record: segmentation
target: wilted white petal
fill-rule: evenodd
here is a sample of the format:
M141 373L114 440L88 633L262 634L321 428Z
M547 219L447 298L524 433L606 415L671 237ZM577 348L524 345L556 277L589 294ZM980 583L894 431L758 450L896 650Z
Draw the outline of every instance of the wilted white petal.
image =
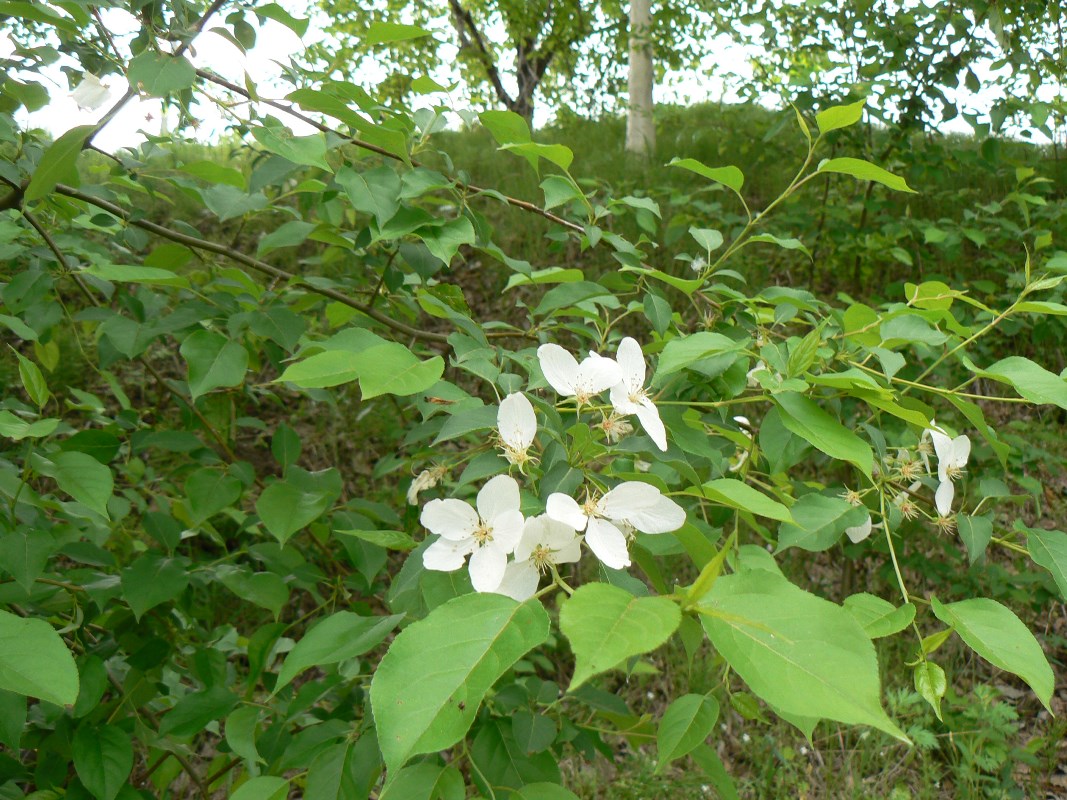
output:
M463 566L466 555L472 551L476 545L473 539L468 539L461 541L453 541L443 538L439 538L423 551L423 564L426 569L445 572L455 571Z
M869 537L872 530L872 520L869 514L861 525L846 528L845 532L848 537L853 543L857 543Z
M945 480L940 483L935 493L935 505L940 516L946 517L951 515L951 508L954 497L954 485L950 480Z
M579 531L584 530L588 519L581 506L569 495L557 492L550 495L546 503L546 513L553 519L566 524Z
M432 532L445 538L458 541L470 537L479 526L478 515L471 506L461 500L451 499L435 499L426 504L421 513L420 520L423 526Z
M71 97L81 109L95 110L105 104L111 96L111 91L94 75L86 73L82 81L71 93Z
M524 518L521 512L516 509L498 515L492 519L492 543L494 547L505 553L511 553L519 542L523 532L524 524Z
M520 602L527 600L535 594L538 586L540 576L535 566L529 561L519 561L507 564L503 578L497 588L493 591L498 594L506 595Z
M628 553L625 535L612 523L604 519L590 518L585 538L586 543L599 560L609 568L622 569L629 566L631 562Z
M473 587L477 592L492 592L499 586L504 576L507 564L507 558L504 552L492 545L479 547L470 555L469 571Z
M542 372L548 382L556 392L562 396L572 396L576 394L576 382L578 377L579 367L578 363L572 355L557 344L544 344L539 347L537 353Z
M524 452L530 447L536 434L536 416L532 405L523 393L511 393L500 404L497 417L498 429L502 440L507 447L519 452Z
M665 427L662 422L658 410L650 399L645 398L643 402L637 406L636 414L644 429L648 435L660 450L665 452L667 448L667 443Z
M485 522L492 524L495 518L507 512L518 510L520 505L519 487L515 479L507 475L498 475L491 479L482 487L477 496L477 503L478 513Z

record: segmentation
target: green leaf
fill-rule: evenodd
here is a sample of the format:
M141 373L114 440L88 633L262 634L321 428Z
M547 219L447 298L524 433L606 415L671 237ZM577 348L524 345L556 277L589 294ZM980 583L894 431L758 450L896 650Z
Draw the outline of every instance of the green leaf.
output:
M850 104L830 107L816 114L816 120L820 133L824 134L834 130L850 126L860 121L866 104L866 99Z
M248 364L248 354L245 348L219 334L205 330L199 330L186 337L178 350L188 364L188 384L191 395L194 399L214 389L238 386L243 383Z
M305 241L307 237L316 227L313 223L297 220L290 220L260 239L257 249L257 256L262 257L280 248L297 246Z
M381 229L399 210L399 196L402 188L401 179L393 169L384 166L363 172L359 172L347 166L337 170L336 181L344 190L353 206L356 210L373 216Z
M695 226L690 226L689 233L699 246L709 253L717 249L722 245L724 240L723 235L719 230L712 229L699 228Z
M166 55L147 49L130 62L127 77L131 87L139 88L150 96L161 97L171 93L190 88L196 79L196 71L192 63L183 56Z
M253 212L261 210L267 206L269 202L265 195L260 192L249 194L243 190L227 184L213 185L202 192L203 201L207 208L218 217L221 222Z
M242 492L242 485L239 479L218 469L202 468L193 473L185 482L184 487L192 524L200 524L224 509L237 502Z
M81 271L86 274L112 282L124 282L148 285L158 285L188 288L190 284L186 278L166 269L129 265L105 264L93 264Z
M404 615L369 617L342 611L333 614L316 623L297 643L287 656L280 672L273 691L277 693L308 667L332 664L362 655L382 642L389 633L400 623Z
M512 792L506 800L579 800L578 796L559 784L544 782L528 783Z
M19 418L9 411L3 409L0 413L0 435L4 436L15 441L19 441L25 438L41 438L51 435L59 425L60 420L55 418L46 418L30 423Z
M526 142L516 143L503 144L499 149L510 151L527 158L544 159L566 171L573 161L573 150L561 144L545 144L533 142Z
M931 706L939 720L942 720L941 703L947 688L947 680L943 669L935 663L924 660L915 666L913 676L915 689Z
M402 531L388 530L337 530L335 534L343 536L350 536L383 548L400 551L406 551L416 548L416 543L410 535Z
M447 265L449 265L461 246L472 244L476 241L476 234L470 221L465 217L458 217L442 225L426 226L419 229L417 233L422 239L428 250Z
M24 388L30 398L40 410L46 405L51 394L40 368L31 360L12 348L18 360L20 378Z
M278 575L272 572L254 572L231 565L220 565L215 571L221 583L238 597L268 610L277 619L289 598L289 590L284 580Z
M431 31L414 25L396 23L381 21L377 21L371 24L363 38L364 43L368 45L374 45L404 41L431 36Z
M515 112L504 110L490 110L479 113L479 119L484 127L491 133L499 146L515 143L525 143L531 141L531 131L525 118Z
M790 509L741 481L729 478L722 478L707 482L701 486L699 492L695 491L687 492L732 508L784 522L791 522L793 518Z
M657 732L657 763L655 771L658 775L673 761L686 755L703 743L713 730L719 714L719 705L715 698L707 695L687 694L679 697L673 701L664 713Z
M92 510L109 519L107 504L112 495L114 480L110 468L104 465L88 454L75 451L52 454L49 461L41 459L35 461L35 466L40 473L54 479L62 491Z
M252 778L243 784L230 796L229 800L284 800L288 797L290 785L288 780L274 776L260 776Z
M967 550L970 564L974 564L985 551L993 535L993 522L991 516L975 516L961 513L956 516L957 530Z
M811 493L801 496L790 509L794 522L785 522L779 529L777 554L793 546L812 552L823 551L837 543L847 528L861 525L869 514L867 508L854 506L842 498Z
M159 735L181 737L193 736L202 731L209 723L227 716L237 705L239 698L228 689L222 686L214 686L205 690L188 694L181 698L174 707L163 716L159 728Z
M784 714L809 718L826 718L849 724L869 725L907 742L907 737L889 718L881 707L878 663L871 639L845 609L804 591L774 573L758 569L720 578L698 608L705 631L714 646L756 695Z
M704 360L723 355L734 356L745 346L745 341L736 341L721 334L706 332L698 332L690 335L673 339L666 344L661 354L653 383L659 386L666 377L679 371L693 366Z
M1034 562L1048 570L1053 576L1062 596L1067 602L1067 534L1056 530L1044 530L1027 528L1027 547Z
M44 619L24 618L0 609L0 689L50 702L61 706L75 704L79 691L79 675L74 659L57 632Z
M463 800L466 795L464 790L462 774L453 766L423 762L403 768L388 780L385 788L380 796L380 800Z
M584 196L581 190L573 180L566 176L554 175L549 175L540 184L545 196L545 203L544 208L548 210L582 198Z
M405 347L397 343L386 343L366 350L358 354L355 359L360 371L360 386L364 400L384 394L407 396L427 390L440 380L444 369L444 361L439 355L421 362Z
M1036 638L1010 609L994 600L986 598L974 598L943 605L936 597L931 597L931 604L936 617L954 629L971 649L995 666L1019 676L1028 684L1045 707L1051 711L1050 702L1055 683L1055 676Z
M560 612L560 629L570 642L576 659L575 671L568 690L572 692L595 675L616 667L627 658L654 650L665 642L677 628L681 620L681 613L676 603L664 597L635 597L623 589L604 583L592 583L579 587L563 605Z
M868 593L859 593L850 596L844 600L844 607L860 624L871 639L879 638L895 634L905 629L915 617L916 609L910 602L898 608L884 599Z
M250 763L264 763L256 746L256 731L261 710L255 705L247 705L236 708L226 719L224 731L226 742L232 752Z
M355 742L345 741L320 752L311 763L308 769L306 788L302 800L347 800L369 798L371 788L376 782L380 773L381 761L376 740L372 734L366 733ZM385 794L378 796L384 799Z
M258 6L254 9L256 14L265 17L272 19L287 27L291 30L299 37L303 37L307 30L310 20L306 18L298 18L294 17L285 9L277 3L270 3L264 6Z
M427 617L409 626L397 636L375 672L371 683L370 698L382 753L388 770L397 770L413 755L438 752L458 742L467 732L487 691L521 656L547 640L550 627L548 615L537 599L521 604L501 595L476 593L460 596L434 609Z
M877 182L897 191L912 193L917 193L906 185L905 180L872 163L859 159L846 157L825 160L820 164L817 173L838 173L848 175L861 180L867 180Z
M25 696L0 689L0 743L10 750L17 751L20 747L22 733L25 726L27 715L27 701Z
M184 558L166 557L156 551L147 551L121 572L121 583L124 597L138 620L151 608L174 599L180 595L189 584L188 562Z
M308 525L329 509L340 493L332 477L317 484L301 478L301 474L310 475L294 468L285 480L272 483L263 490L254 507L268 531L283 543L295 533ZM336 476L336 471L331 471L331 476Z
M693 158L680 158L676 157L666 165L682 168L695 173L709 180L723 184L739 195L744 183L744 176L741 170L735 166L731 166L716 168L710 168Z
M46 149L39 162L24 193L24 201L29 202L40 199L47 195L61 182L76 186L80 183L77 170L77 160L82 150L85 139L95 129L93 125L76 126L65 132Z
M253 137L267 150L295 164L313 167L328 171L332 170L326 159L327 145L324 135L319 133L302 136L296 136L286 128L279 126L268 127L257 126L249 128Z
M746 246L754 243L770 243L787 250L797 250L802 252L811 260L812 254L802 241L796 238L790 237L779 237L769 233L763 233L749 237L744 243Z
M289 365L276 380L276 382L290 382L307 389L332 387L357 380L359 376L359 369L353 358L354 354L348 351L332 350L315 354L298 362Z
M114 800L129 776L133 765L133 749L129 735L119 728L109 725L94 728L84 724L78 728L74 737L72 751L74 766L79 779L95 800Z
M41 576L47 564L48 558L57 550L57 544L48 530L13 530L0 536L0 568L7 571L26 592L30 592L36 579Z
M857 466L869 478L873 467L873 452L868 444L819 407L816 403L807 397L793 392L781 392L774 397L779 407L781 420L785 428L811 444L819 450L832 458L848 461Z
M1067 380L1020 356L1012 356L1003 359L983 370L974 370L979 375L1009 384L1024 398L1038 404L1053 404L1067 411Z

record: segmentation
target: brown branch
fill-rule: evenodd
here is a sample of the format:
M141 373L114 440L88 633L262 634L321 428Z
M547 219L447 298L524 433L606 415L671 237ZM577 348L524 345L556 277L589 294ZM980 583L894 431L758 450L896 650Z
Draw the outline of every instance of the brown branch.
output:
M506 107L510 108L517 102L511 98L504 88L494 59L488 50L481 34L469 11L462 6L459 0L448 0L452 13L452 19L462 47L465 39L464 29L468 30L479 52L481 61L492 86L499 99Z
M290 115L314 127L318 130L345 139L361 148L393 160L404 161L401 157L376 145L345 134L308 116L297 110L291 105L274 100L260 98L258 101ZM579 233L585 233L582 226L551 213L530 202L499 193L495 193L504 199L506 203L516 208L539 215L552 222ZM197 75L249 100L255 100L245 88L205 70L197 69ZM453 186L478 194L486 193L488 190L473 184L465 184L453 178ZM412 158L411 165L417 167L422 164Z
M330 288L319 287L298 276L253 257L211 241L182 233L147 220L133 218L129 212L117 205L63 184L57 184L55 192L88 203L115 215L132 225L188 247L217 254L242 264L258 272L293 284L357 310L393 330L421 340L446 344L448 339L445 334L429 332L412 327Z

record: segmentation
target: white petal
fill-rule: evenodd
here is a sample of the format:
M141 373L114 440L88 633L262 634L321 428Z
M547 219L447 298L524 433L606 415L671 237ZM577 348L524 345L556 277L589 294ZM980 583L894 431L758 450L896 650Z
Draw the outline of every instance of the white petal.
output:
M505 513L518 510L520 505L519 490L518 483L508 475L498 475L488 481L479 492L476 501L479 515L486 522L492 524L497 517Z
M655 486L641 481L628 481L620 484L605 494L597 503L597 507L604 516L617 520L627 520L632 515L649 508L653 507L662 495Z
M962 435L954 439L952 445L952 458L955 465L961 467L965 466L969 458L971 447L971 442L968 436Z
M928 429L939 464L951 460L953 450L952 439L940 429L932 428Z
M652 401L646 398L638 407L636 411L637 416L645 431L660 450L665 452L667 448L666 432L658 411Z
M573 563L579 561L581 557L581 537L575 536L575 538L569 543L555 551L553 559L556 564L569 563Z
M524 527L524 518L520 511L512 510L494 517L492 521L492 542L494 547L505 553L513 552L522 535Z
M552 493L546 503L546 513L553 519L566 524L577 530L584 530L588 519L581 507L573 498L562 493Z
M556 344L546 344L539 347L537 352L541 370L548 382L556 392L562 396L573 396L576 392L576 385L579 368L577 361L571 354Z
M625 536L617 527L607 520L594 518L589 520L589 525L585 539L586 543L601 562L612 569L622 569L630 565Z
M588 395L598 394L618 384L622 379L622 373L618 364L612 359L604 357L594 353L590 353L589 357L583 360L578 368L575 384L577 391Z
M616 413L623 415L628 415L636 413L640 407L638 403L633 402L630 398L630 388L625 380L623 380L611 387L609 398Z
M94 75L86 73L82 81L71 93L71 97L81 109L94 110L105 104L111 95L111 91Z
M848 537L853 543L857 543L869 537L872 530L872 520L869 514L862 525L845 528L845 532Z
M507 558L504 552L493 546L483 546L475 550L470 557L469 572L474 589L479 592L491 592L495 591L503 579L507 564Z
M542 543L551 550L556 551L568 546L578 538L578 534L573 527L565 523L552 519L546 515L542 529Z
M952 481L941 481L935 494L935 505L940 516L945 517L951 515L951 508L954 497L954 486Z
M520 451L525 451L531 445L536 434L536 416L532 405L523 393L511 393L500 404L497 417L498 429L502 440L510 447Z
M540 576L531 561L510 562L507 566L502 580L493 592L508 596L520 602L524 601L533 596L536 592Z
M479 524L478 515L470 505L461 500L451 499L435 499L426 504L421 513L420 520L423 526L434 533L456 541L468 538L477 528Z
M654 505L650 508L638 511L625 521L638 530L650 534L664 533L676 530L686 523L686 511L674 501L668 497L661 495Z
M455 571L463 566L466 555L471 552L476 545L473 539L469 539L461 541L451 541L447 539L440 538L428 547L423 553L423 564L426 569L445 572Z
M644 385L646 367L641 348L637 341L631 337L626 337L620 342L617 352L616 360L622 372L622 381L634 390L640 390Z

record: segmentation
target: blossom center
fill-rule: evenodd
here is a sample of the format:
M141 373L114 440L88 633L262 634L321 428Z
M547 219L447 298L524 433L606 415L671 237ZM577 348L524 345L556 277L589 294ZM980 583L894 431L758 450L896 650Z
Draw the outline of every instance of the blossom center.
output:
M945 467L945 474L947 479L951 482L953 482L962 476L964 470L962 466L957 464L950 464Z
M489 524L483 522L473 531L472 536L478 544L480 546L484 546L493 541L493 529Z
M594 497L589 497L581 507L584 515L590 518L601 516L598 507L598 500Z
M554 565L555 561L553 551L545 545L541 544L535 547L530 555L530 559L539 572L543 572L550 566Z

